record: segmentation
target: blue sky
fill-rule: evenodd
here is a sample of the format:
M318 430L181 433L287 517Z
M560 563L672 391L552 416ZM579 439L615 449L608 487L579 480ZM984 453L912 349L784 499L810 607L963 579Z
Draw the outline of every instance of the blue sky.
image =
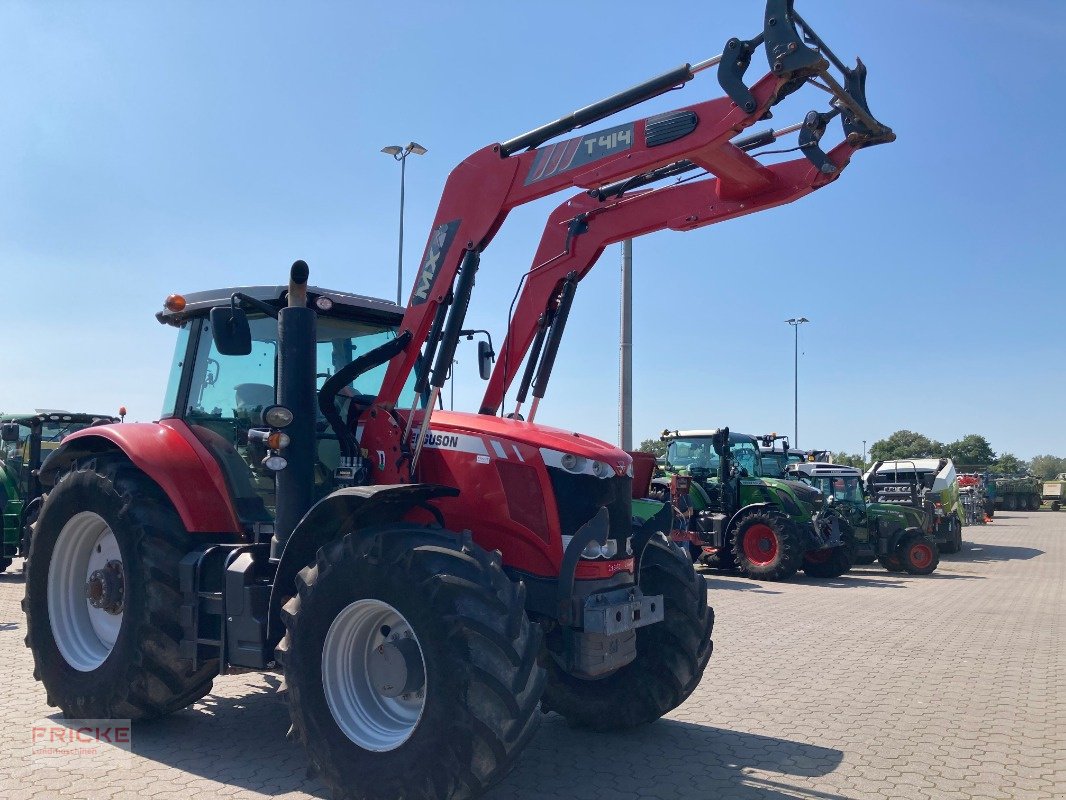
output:
M307 259L315 284L387 297L394 296L399 169L379 148L415 139L430 150L407 165L406 266L417 262L448 171L467 155L676 66L715 55L729 36L753 36L761 26L762 2L577 4L269 2L6 2L0 5L0 223L1 410L59 407L107 411L125 403L132 419L150 420L159 412L174 336L152 318L168 292L281 281L294 258ZM853 451L902 427L946 441L977 431L998 451L1066 454L1066 431L1056 421L1064 395L1063 206L1061 43L1066 35L1066 6L1054 0L915 0L854 4L798 0L797 8L842 57L868 63L870 106L899 136L897 143L860 152L838 182L790 206L688 233L658 233L635 241L635 439L648 438L662 429L723 425L755 433L792 430L792 333L785 318L808 316L800 338L800 445ZM540 420L616 440L619 251L615 245L582 284ZM529 266L545 219L565 193L516 210L484 256L468 321L501 337L517 279ZM617 116L619 122L720 95L711 72L682 90ZM472 345L463 342L458 354L455 408L474 410L481 394ZM778 126L794 121L822 98L811 90L776 116Z

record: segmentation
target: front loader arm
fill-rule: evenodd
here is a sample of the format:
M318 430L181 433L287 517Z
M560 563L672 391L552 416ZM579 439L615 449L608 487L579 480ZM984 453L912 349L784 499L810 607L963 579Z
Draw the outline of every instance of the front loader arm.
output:
M605 202L594 192L581 193L555 209L550 217L515 308L515 312L484 395L480 412L493 415L500 410L503 400L539 330L550 326L561 291L567 281L578 282L591 270L607 245L663 229L686 231L776 207L797 200L835 180L847 164L856 147L845 140L824 156L833 167L832 171L821 168L806 157L759 168L766 181L764 189L742 196L726 179L714 177L621 195ZM523 379L515 414L520 412L531 381ZM544 395L546 374L533 389L535 402ZM531 361L538 359L540 348L535 346ZM755 159L738 150L743 159Z
M681 67L510 140L483 148L459 164L448 178L416 276L400 330L410 334L410 343L390 361L374 407L365 422L361 448L377 453L376 483L409 481L423 441L412 442L415 406L404 421L395 405L417 364L416 394L429 393L430 401L421 426L421 438L428 432L428 418L451 363L469 300L479 259L512 208L574 186L595 189L683 160L718 174L723 194L729 189L741 195L768 190L774 178L756 161L740 159L730 140L769 112L775 104L809 80L829 80L829 52L819 40L813 48L809 28L793 13L793 0L767 0L763 32L749 40L730 39L721 56ZM548 145L548 141L679 87L714 66L725 96ZM869 115L861 85L845 72L845 85L833 90L838 102L852 114L861 134L872 130L886 142L892 133ZM769 72L749 86L743 80L755 48L765 45Z

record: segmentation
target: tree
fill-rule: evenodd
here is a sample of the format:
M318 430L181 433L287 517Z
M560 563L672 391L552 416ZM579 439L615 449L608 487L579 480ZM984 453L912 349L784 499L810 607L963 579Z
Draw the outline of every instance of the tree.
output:
M657 439L646 439L641 442L638 448L638 451L652 453L658 458L666 455L667 447L667 443Z
M883 440L879 440L872 445L869 452L871 461L938 457L946 450L944 445L921 434L907 430L899 430Z
M1042 479L1052 479L1056 477L1061 473L1066 472L1066 459L1049 455L1040 455L1033 458L1030 464L1030 470L1033 475Z
M839 452L831 453L832 461L835 464L839 464L860 469L864 467L861 454L849 454L843 451Z
M994 462L996 456L986 438L976 434L970 434L957 441L947 444L944 448L944 455L952 459L956 467L984 467Z
M1029 464L1010 453L1004 453L993 463L992 468L994 472L1006 474L1024 473L1028 470Z

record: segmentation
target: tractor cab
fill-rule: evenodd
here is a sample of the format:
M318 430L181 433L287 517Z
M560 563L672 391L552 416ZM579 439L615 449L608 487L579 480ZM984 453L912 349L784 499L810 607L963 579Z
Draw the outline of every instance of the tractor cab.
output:
M167 298L164 310L156 315L160 322L180 329L162 410L162 419L181 419L221 465L234 497L241 499L257 518L264 519L274 514L276 507L275 473L286 466L285 458L272 457L270 443L249 433L266 425L262 414L276 403L278 378L279 323L275 315L287 303L287 286L261 286L220 289ZM388 301L308 286L308 304L316 311L315 384L317 389L356 358L396 338L403 310ZM315 409L314 483L316 499L334 490L341 457L340 444L321 407ZM212 309L227 311L236 292L245 298L251 352L240 355L224 354L213 326ZM386 364L370 369L338 389L335 408L344 420L353 419L373 402L385 374ZM409 408L415 400L413 373L399 403Z
M671 472L684 471L700 482L717 477L721 467L721 456L714 447L713 438L714 431L683 431L670 436L665 461L666 471ZM757 438L749 435L730 431L728 437L730 460L742 477L763 477L763 464Z
M0 535L0 572L10 566L14 557L27 555L30 526L36 518L40 506L42 491L38 478L38 470L51 453L55 451L66 436L76 431L96 425L120 421L116 416L48 410L39 410L31 414L0 414L0 517L2 524Z

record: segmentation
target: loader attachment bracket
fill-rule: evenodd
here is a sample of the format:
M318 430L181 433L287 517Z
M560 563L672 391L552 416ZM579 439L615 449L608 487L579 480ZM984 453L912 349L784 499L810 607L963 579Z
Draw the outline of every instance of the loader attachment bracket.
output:
M818 50L805 45L795 25L794 0L768 0L766 4L764 28L765 48L770 69L777 75L789 74L801 80L806 77L821 73L829 66ZM795 88L800 88L798 81Z
M872 129L847 109L844 109L842 119L843 128L848 141L855 147L863 147L892 142L896 138L891 129L881 126L876 130ZM866 96L866 85L867 69L861 59L857 59L856 67L845 73L845 90L855 103L873 119Z
M751 40L742 40L735 37L728 40L723 50L722 58L719 64L717 73L719 84L734 103L748 113L753 112L758 104L748 87L744 82L743 77L750 64L752 54L762 41L762 35Z
M820 141L825 132L827 124L840 112L836 110L825 113L821 113L811 110L806 116L798 136L799 146L804 155L822 174L829 175L835 174L838 170L820 146Z

